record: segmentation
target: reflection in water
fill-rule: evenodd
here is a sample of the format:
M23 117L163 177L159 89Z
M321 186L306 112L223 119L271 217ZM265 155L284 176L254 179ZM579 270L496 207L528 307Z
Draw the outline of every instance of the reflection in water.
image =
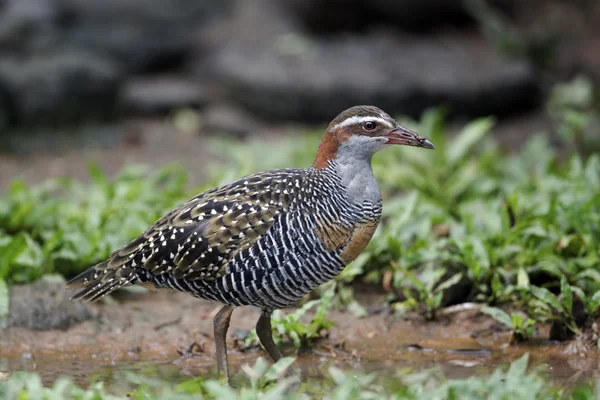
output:
M393 351L382 349L372 349L368 356L354 357L350 352L338 351L334 352L318 351L298 356L297 362L305 379L327 386L329 382L324 378L331 365L346 371L377 372L379 381L392 383L398 375L434 368L440 369L450 380L490 374L493 369L516 359L526 352L530 354L531 364L542 370L556 384L574 384L592 378L600 363L597 357L589 357L584 360L564 354L562 346L549 344L500 348L470 348L450 339L449 343L424 341L418 346L404 346ZM0 360L0 370L16 371L25 370L39 373L46 384L50 383L60 376L71 376L79 385L86 386L92 381L102 380L107 386L120 391L131 387L132 383L125 378L124 370L148 378L164 380L176 384L193 377L216 378L213 358L207 355L181 357L169 362L148 361L135 363L127 362L98 363L93 361L70 361L53 359L48 355L38 359L26 355L20 359ZM240 367L244 364L253 364L256 358L264 354L259 351L245 353L235 352L231 354L231 365L237 374L234 380L240 385L244 385L245 377Z

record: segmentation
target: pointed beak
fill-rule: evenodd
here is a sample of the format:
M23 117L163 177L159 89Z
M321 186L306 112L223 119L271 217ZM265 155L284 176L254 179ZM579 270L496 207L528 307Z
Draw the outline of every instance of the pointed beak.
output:
M426 137L401 126L400 126L395 129L383 135L384 137L388 138L387 144L394 144L421 147L428 149L436 149L433 143L429 141Z

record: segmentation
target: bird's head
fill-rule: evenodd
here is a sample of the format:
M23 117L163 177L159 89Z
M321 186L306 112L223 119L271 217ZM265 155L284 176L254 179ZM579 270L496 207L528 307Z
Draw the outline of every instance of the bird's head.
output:
M320 144L314 163L314 168L323 168L328 166L330 160L340 160L351 161L355 158L368 159L376 152L390 145L396 144L434 149L435 147L427 138L402 126L385 112L375 106L355 106L344 111L331 121Z

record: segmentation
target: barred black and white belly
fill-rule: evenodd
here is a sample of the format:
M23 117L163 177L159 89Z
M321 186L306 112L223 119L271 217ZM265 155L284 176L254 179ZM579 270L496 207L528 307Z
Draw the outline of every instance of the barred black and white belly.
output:
M344 269L344 264L339 256L340 251L328 251L318 239L311 228L314 224L311 216L297 216L290 214L281 217L279 225L280 229L272 229L251 248L238 254L231 262L226 273L223 277L212 280L195 280L177 279L167 274L155 276L147 274L141 279L150 281L158 287L165 287L190 293L198 297L217 301L234 306L251 305L266 309L278 309L293 305L305 295L320 285L332 279Z
M265 309L279 309L294 305L297 301L317 287L338 275L349 261L343 251L352 239L357 227L364 222L376 225L381 214L381 202L374 203L366 201L359 205L350 202L340 184L340 177L334 171L321 175L311 183L311 198L300 206L276 217L276 221L254 245L238 252L229 262L223 275L214 279L188 279L167 274L153 274L145 269L138 272L139 280L152 282L155 286L187 292L197 297L213 300L234 306L252 305Z

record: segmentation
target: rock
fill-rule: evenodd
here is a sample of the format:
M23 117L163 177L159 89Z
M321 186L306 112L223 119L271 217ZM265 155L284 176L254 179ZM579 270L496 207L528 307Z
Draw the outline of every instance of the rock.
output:
M12 57L0 60L0 93L4 93L10 100L12 112L10 119L20 123L34 124L40 123L63 122L86 117L97 118L112 114L122 72L118 64L103 57L81 51L57 50L25 58Z
M196 32L200 27L227 14L231 0L126 0L4 0L0 5L0 99L9 98L9 119L15 123L43 121L47 123L69 123L78 120L99 116L103 118L114 115L119 85L123 76L157 70L164 72L181 67L187 55L196 44Z
M468 116L520 112L536 104L538 98L537 83L528 64L500 59L482 39L471 40L447 35L440 40L430 36L404 37L406 30L426 31L440 23L461 23L469 18L463 1L441 0L229 0L0 0L0 101L5 119L13 123L51 123L114 116L119 99L126 112L145 113L164 112L174 107L189 106L198 107L209 101L205 89L188 81L172 78L171 74L193 73L192 81L219 83L227 95L215 101L229 103L261 117L306 122L325 122L347 106L359 103L374 103L393 113L418 114L426 107L443 103L449 105L454 113ZM488 0L508 10L516 0ZM314 36L314 33L339 31L360 33ZM246 128L239 124L225 129L241 134ZM217 108L210 117L219 120L222 111ZM373 31L382 27L394 33ZM166 78L155 78L159 74L167 74ZM152 78L136 78L144 74Z
M243 137L253 133L259 132L263 128L263 124L252 115L244 110L229 104L216 104L208 107L202 114L202 127L204 131L215 133L223 133L239 137Z
M60 9L57 7L56 0L7 0L5 4L0 4L0 48L4 52L11 50L20 53L40 51L56 43L58 34L58 26L60 22Z
M170 1L158 0L58 0L69 17L68 29L64 30L64 40L68 45L89 50L99 54L108 54L119 60L129 71L136 72L168 68L180 63L194 43L195 35L198 28L212 20L228 13L230 0L174 0Z
M452 337L454 338L434 339L425 339L420 341L416 344L409 346L416 349L429 350L444 352L463 352L467 353L474 352L490 352L480 344L478 340L470 337Z
M474 22L464 0L354 0L350 1L334 0L284 0L283 2L293 15L297 15L302 23L309 31L319 33L327 33L343 31L364 32L372 28L384 25L404 31L412 31L423 32L449 25L458 26ZM515 0L487 0L492 6L499 7L504 11L511 11L515 5Z
M448 105L452 113L471 117L490 114L503 115L523 111L537 104L539 97L534 71L527 63L503 59L481 40L458 37L430 38L406 38L381 32L375 32L365 35L350 35L340 38L314 42L301 34L284 34L271 41L249 39L244 43L232 43L218 52L211 61L212 73L225 86L229 100L262 117L307 122L327 122L341 110L356 104L375 104L392 114L399 113L417 115L425 108L442 104Z
M15 285L10 288L10 302L9 327L20 327L37 330L67 329L71 326L95 317L95 313L83 302L70 302L64 290L64 282L54 282L41 280L30 285Z
M198 108L204 106L208 101L208 95L205 89L197 82L184 77L170 76L157 76L153 77L147 77L133 78L126 81L121 89L119 102L122 109L128 114L164 114L174 109L186 107L191 107Z

